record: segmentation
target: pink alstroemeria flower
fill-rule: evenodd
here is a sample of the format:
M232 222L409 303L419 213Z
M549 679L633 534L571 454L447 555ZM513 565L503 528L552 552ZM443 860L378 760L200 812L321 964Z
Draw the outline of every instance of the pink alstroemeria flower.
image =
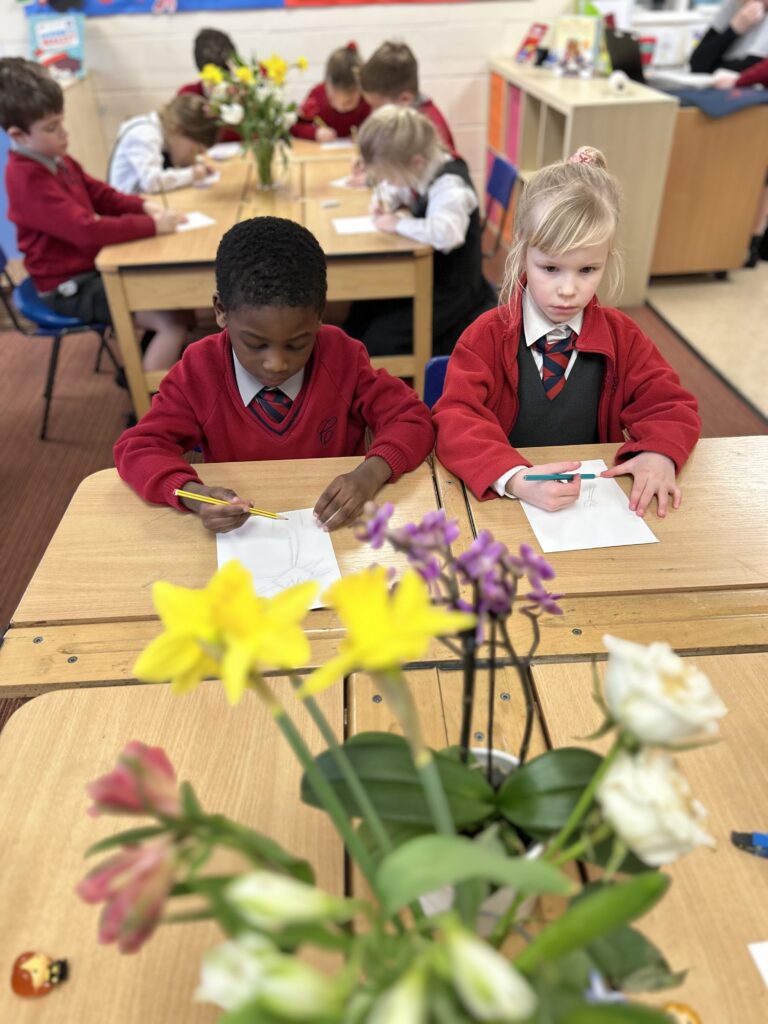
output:
M172 840L167 836L138 845L126 847L90 872L76 888L77 894L88 903L106 902L100 918L99 941L104 944L115 942L122 953L135 953L151 935L159 923L164 905L174 881L175 853Z
M174 769L162 748L148 746L138 741L130 741L120 755L116 769L85 786L87 793L95 802L88 812L92 817L104 813L119 813L150 814L156 812L169 817L177 816L181 811L181 803Z

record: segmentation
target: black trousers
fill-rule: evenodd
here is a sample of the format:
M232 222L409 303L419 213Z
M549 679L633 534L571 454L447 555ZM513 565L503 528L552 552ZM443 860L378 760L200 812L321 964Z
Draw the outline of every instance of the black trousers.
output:
M78 275L78 290L73 296L65 296L55 293L42 299L55 313L76 318L85 323L111 325L111 316L102 279L97 270L87 275Z

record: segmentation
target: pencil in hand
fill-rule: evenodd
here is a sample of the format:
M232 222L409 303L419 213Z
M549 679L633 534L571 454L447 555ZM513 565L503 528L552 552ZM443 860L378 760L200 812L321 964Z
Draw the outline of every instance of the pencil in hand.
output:
M232 502L210 496L187 491L182 489L174 489L174 495L184 498L208 504L221 505L231 505ZM287 517L268 511L252 508L247 509L251 515L259 516L275 520L280 520L287 521Z

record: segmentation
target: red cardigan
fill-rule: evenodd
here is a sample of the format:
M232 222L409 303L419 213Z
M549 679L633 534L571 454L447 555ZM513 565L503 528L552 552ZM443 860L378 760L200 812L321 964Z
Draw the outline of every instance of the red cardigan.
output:
M735 87L743 87L755 85L761 85L768 88L768 59L764 59L753 65L741 73L735 83Z
M193 343L165 377L148 413L118 439L113 452L118 473L147 501L183 508L172 490L200 477L182 455L200 445L206 462L253 461L366 455L383 457L392 470L391 482L420 465L433 448L434 434L429 411L407 384L382 370L374 370L365 347L338 328L326 325L319 329L311 358L306 368L303 386L279 432L243 405L236 381L227 330ZM366 452L366 429L374 435Z
M468 485L481 501L496 496L490 485L515 465L531 465L507 440L519 412L517 355L522 326L521 300L519 294L512 307L497 308L480 316L461 336L449 361L444 392L432 411L437 433L436 452L441 462ZM598 409L597 435L601 443L626 441L617 452L618 461L645 450L670 456L679 471L699 438L701 424L695 398L682 387L677 374L660 354L650 339L624 314L615 309L602 307L594 297L585 310L582 330L576 341L576 350L604 355L605 373Z
M339 138L351 137L352 129L360 126L370 113L371 108L361 95L359 103L352 111L344 113L336 111L329 102L326 91L325 84L321 83L311 90L301 105L298 112L298 121L291 127L291 134L296 137L315 140L317 127L313 120L318 117L325 125L335 130Z
M24 253L24 264L38 291L47 293L72 276L94 270L96 256L103 246L153 236L156 230L154 219L142 212L142 197L126 195L89 176L75 160L68 156L61 158L55 174L37 160L11 151L6 168L6 187L8 198L8 218L16 225L19 249Z

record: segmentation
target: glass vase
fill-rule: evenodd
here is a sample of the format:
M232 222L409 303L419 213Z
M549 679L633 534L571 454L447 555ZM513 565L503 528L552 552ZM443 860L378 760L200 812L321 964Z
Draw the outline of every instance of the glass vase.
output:
M278 186L276 164L279 153L279 143L273 140L263 139L255 139L251 145L256 171L256 186L262 190L272 190Z

